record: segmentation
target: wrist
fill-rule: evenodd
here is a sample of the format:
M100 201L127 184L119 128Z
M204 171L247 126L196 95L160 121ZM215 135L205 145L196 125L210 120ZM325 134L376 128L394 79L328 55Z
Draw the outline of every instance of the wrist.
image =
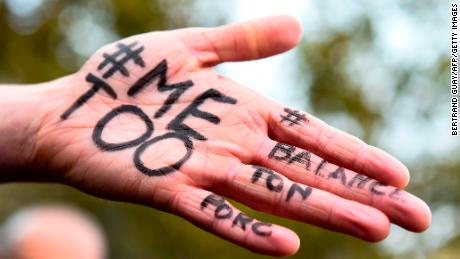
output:
M54 111L59 101L59 89L62 83L63 78L55 81L40 84L24 86L16 85L6 86L0 87L0 167L2 169L0 173L0 182L29 181L46 181L39 169L35 166L37 145L40 130L46 122L46 117Z

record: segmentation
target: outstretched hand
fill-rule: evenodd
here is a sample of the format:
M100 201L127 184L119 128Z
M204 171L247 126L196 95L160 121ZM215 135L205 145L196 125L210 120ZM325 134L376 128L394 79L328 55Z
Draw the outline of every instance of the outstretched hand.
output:
M310 114L285 107L216 73L212 67L225 61L241 61L263 58L289 50L300 41L301 28L297 20L287 16L276 16L215 28L195 28L142 34L127 38L103 47L93 55L80 71L62 80L42 104L45 108L35 140L32 158L34 168L46 174L49 180L65 183L96 196L146 205L176 214L204 229L253 251L274 255L288 255L297 252L299 241L297 235L289 229L257 220L239 211L222 197L228 197L258 210L352 235L368 241L380 241L389 234L390 222L415 232L424 231L430 223L430 210L423 201L402 190L408 184L409 176L407 168L390 155L326 124Z

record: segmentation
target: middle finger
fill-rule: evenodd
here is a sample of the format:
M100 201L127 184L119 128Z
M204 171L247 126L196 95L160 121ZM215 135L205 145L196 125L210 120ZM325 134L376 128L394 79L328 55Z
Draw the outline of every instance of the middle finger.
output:
M417 232L425 230L428 226L430 222L430 212L428 206L420 199L396 187L384 185L378 181L370 178L369 177L332 164L308 151L294 146L274 141L269 138L264 139L255 162L260 165L270 168L286 176L291 180L330 192L338 195L344 198L354 200L374 207L384 212L393 223L397 224L406 229Z

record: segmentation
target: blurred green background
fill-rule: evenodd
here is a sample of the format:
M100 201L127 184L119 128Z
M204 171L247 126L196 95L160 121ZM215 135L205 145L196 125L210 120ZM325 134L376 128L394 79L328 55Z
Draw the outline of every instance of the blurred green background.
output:
M218 71L250 87L283 103L312 113L331 124L390 152L407 164L411 171L410 191L427 201L433 212L432 228L422 234L410 233L394 226L389 239L377 244L370 244L351 237L244 209L248 214L293 228L301 237L301 248L295 258L460 258L460 140L449 135L449 36L450 2L437 0L353 1L311 0L287 1L239 0L217 1L207 0L187 1L148 0L144 1L100 0L63 1L53 0L0 0L0 83L34 83L53 79L75 71L90 54L102 45L127 36L143 32L193 26L211 26L278 13L290 13L300 18L304 26L304 37L299 47L281 56L242 64L226 64L218 67ZM7 184L0 187L0 221L21 207L42 203L71 203L93 214L101 224L109 242L110 258L263 258L202 231L180 218L140 206L111 202L93 198L66 186L29 184Z

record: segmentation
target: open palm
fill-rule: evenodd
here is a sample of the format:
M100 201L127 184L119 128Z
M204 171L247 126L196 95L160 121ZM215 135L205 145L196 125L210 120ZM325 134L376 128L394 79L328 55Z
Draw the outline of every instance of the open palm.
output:
M44 118L38 137L34 159L41 170L48 171L52 180L65 183L100 197L143 204L179 215L199 226L226 239L257 252L275 255L293 254L298 248L299 242L295 233L283 227L258 221L242 213L221 197L228 197L241 202L255 209L346 233L370 241L383 240L388 234L390 221L412 231L423 231L430 223L430 210L421 200L401 190L409 180L408 170L390 155L328 125L309 114L282 106L216 73L212 67L224 61L238 61L262 58L283 52L295 46L299 42L301 31L298 22L291 17L279 16L211 29L196 28L136 35L106 46L93 55L80 71L68 77L48 105L50 109Z

